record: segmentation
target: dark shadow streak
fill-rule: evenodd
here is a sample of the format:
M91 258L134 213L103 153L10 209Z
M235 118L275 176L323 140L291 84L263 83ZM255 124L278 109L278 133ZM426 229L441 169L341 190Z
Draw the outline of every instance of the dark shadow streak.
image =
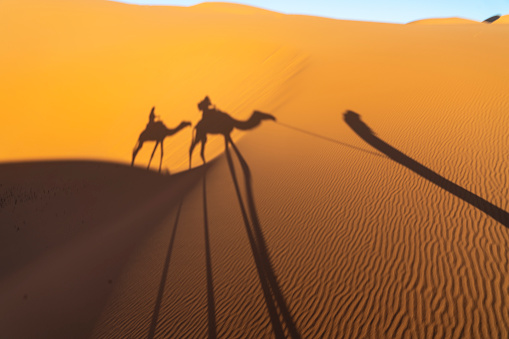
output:
M158 294L155 305L151 324L148 336L149 339L153 339L154 337L157 325L160 309L165 287L171 256L175 238L180 215L183 203L183 197L177 210L176 218L167 253L164 265L159 289Z
M206 188L206 172L208 168L204 167L203 184L203 193L204 227L205 245L206 261L207 283L208 316L208 320L209 338L217 338L216 327L215 304L213 282L211 256L209 236L208 213L207 207Z
M486 200L454 183L443 177L409 157L377 137L365 123L361 119L359 114L348 110L344 115L344 120L352 129L356 133L369 144L395 161L454 195L482 211L505 226L509 228L509 213L494 205Z
M228 143L226 140L225 150L228 163L235 188L241 211L242 216L255 262L261 285L274 332L276 338L285 338L284 332L277 311L270 289L267 283L267 277L261 261L259 253L249 222L247 214L240 191L231 155L228 147Z
M300 338L300 335L296 327L279 285L272 265L267 247L260 223L254 199L254 196L252 188L252 179L251 172L247 163L234 143L231 140L230 142L240 162L244 175L247 199L248 207L254 231L258 245L258 253L262 261L263 268L265 269L266 276L284 321L286 324L291 338Z
M285 299L277 281L264 238L254 200L251 182L251 172L244 158L231 139L230 142L241 164L246 187L247 204L253 228L250 227L245 207L238 187L238 183L228 147L226 147L226 153L232 174L239 201L243 215L254 256L260 276L260 280L270 294L270 299L271 305L267 304L268 309L278 307L291 339L292 338L300 338L300 335L289 311ZM278 316L278 325L282 326ZM276 337L278 337L275 329Z
M348 144L332 138L327 137L296 127L277 121L276 123L282 126L302 133L315 137L331 142L360 151L376 156L385 158L384 155L377 153L358 147Z

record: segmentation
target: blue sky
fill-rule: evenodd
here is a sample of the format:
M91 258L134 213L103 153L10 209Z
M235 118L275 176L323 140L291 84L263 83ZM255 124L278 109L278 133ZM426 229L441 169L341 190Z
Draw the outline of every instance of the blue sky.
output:
M449 17L461 17L481 21L493 15L500 14L509 14L509 0L387 0L383 1L377 0L240 0L235 2L291 14L304 14L343 19L384 22L403 23L426 18ZM182 0L113 0L120 2L149 5L167 5L190 6L204 1Z

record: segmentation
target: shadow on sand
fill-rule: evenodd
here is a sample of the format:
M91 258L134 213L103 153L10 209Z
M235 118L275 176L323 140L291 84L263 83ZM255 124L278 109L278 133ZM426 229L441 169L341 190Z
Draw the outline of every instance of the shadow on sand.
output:
M212 106L211 102L208 96L198 104L198 107L203 113L202 119L198 122L194 128L194 132L192 141L189 152L189 168L192 168L192 156L194 149L198 143L201 143L201 150L200 154L204 163L206 162L204 152L208 134L218 134L223 135L225 139L230 139L231 134L234 129L245 130L251 130L258 126L262 121L267 120L276 121L275 117L269 114L258 111L253 111L252 115L247 120L243 121L235 119L227 113L221 111Z
M272 325L276 338L299 338L301 337L296 327L277 280L270 258L259 220L253 194L251 173L248 165L238 149L230 138L225 138L225 150L227 159L237 196L245 227L254 259ZM228 145L231 144L241 165L244 176L247 201L247 212L240 190L231 154ZM249 222L248 212L251 219Z
M191 122L186 121L182 121L177 127L173 128L169 128L161 121L155 121L155 117L156 117L154 113L155 107L153 107L149 116L149 122L146 127L141 133L135 146L133 150L131 166L133 166L137 155L140 150L145 142L151 141L155 141L156 143L153 150L148 164L147 169L150 169L150 165L155 153L158 146L160 146L161 152L161 157L159 167L159 174L161 170L164 154L164 141L166 137L174 135L187 126L191 126Z
M175 222L169 244L166 257L164 264L162 273L161 280L155 305L151 323L148 336L149 339L153 339L155 335L160 310L168 273L171 256L173 249L178 224L183 203L183 198L180 202L177 210Z
M344 113L344 120L352 129L357 134L365 141L379 151L385 154L391 159L404 166L426 179L475 207L493 218L505 226L509 228L509 213L494 205L486 200L454 183L414 160L377 137L372 131L361 119L360 115L352 111L348 111Z
M204 113L204 118L198 123L189 153L190 159L189 164L191 169L191 161L193 150L198 142L202 142L201 157L204 162L203 175L203 204L206 270L207 280L208 336L212 338L217 338L216 320L216 308L215 304L209 230L206 184L206 171L207 167L205 163L204 150L207 134L222 134L225 139L225 151L227 159L249 241L274 333L276 338L302 338L296 327L274 272L261 227L253 196L251 173L249 167L238 149L230 138L230 134L234 128L246 130L252 129L258 126L262 120L276 120L272 115L257 111L246 121L239 121L234 119L226 113L211 108L210 98L206 97L198 106ZM163 269L158 295L156 301L148 337L154 339L169 266L176 231L182 206L182 201L178 209L175 223ZM230 143L233 148L241 165L244 176L247 199L247 208L242 197L229 147Z
M216 327L215 302L213 284L212 267L210 246L209 233L208 214L206 192L206 176L207 166L203 166L203 198L204 220L205 251L206 259L207 291L208 325L208 338L217 338ZM184 198L183 197L179 204L177 211L174 225L163 268L159 289L154 308L151 324L149 330L148 338L151 339L155 338L157 325L168 274L170 262L181 212Z
M206 263L207 285L207 296L208 318L208 332L209 338L217 338L216 327L215 303L213 283L212 266L209 235L208 212L207 208L206 187L206 176L207 166L204 166L203 171L204 171L203 178L203 191L204 227L205 245Z

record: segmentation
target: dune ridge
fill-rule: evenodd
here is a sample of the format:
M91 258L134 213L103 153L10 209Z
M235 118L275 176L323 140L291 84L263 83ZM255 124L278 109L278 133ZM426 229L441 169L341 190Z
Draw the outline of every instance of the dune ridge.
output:
M458 24L470 24L479 23L478 21L462 18L456 17L452 17L450 18L433 18L425 19L409 22L409 24L422 24L431 25Z

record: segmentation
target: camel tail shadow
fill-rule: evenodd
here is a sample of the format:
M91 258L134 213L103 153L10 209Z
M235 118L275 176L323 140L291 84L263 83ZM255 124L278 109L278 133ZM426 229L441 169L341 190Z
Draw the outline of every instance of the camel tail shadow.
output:
M352 111L346 111L344 114L344 120L356 134L373 147L383 153L396 162L406 167L422 177L426 179L459 198L470 204L488 215L506 227L509 227L509 213L477 195L450 181L401 152L376 136L370 128L361 119L360 115Z

